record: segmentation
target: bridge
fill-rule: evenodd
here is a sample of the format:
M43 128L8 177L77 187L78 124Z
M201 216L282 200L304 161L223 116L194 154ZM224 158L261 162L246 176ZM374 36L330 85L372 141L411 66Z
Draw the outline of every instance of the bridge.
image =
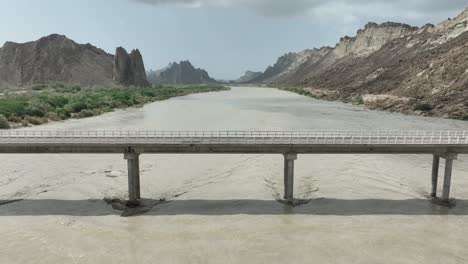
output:
M431 197L436 198L440 159L445 159L444 181L442 191L442 201L449 203L453 161L457 159L457 154L468 154L468 131L390 131L386 130L368 131L359 130L349 131L332 130L328 131L148 131L94 131L10 130L0 132L0 153L121 153L127 161L128 175L129 203L136 205L141 198L140 191L140 181L139 158L141 154L150 153L223 154L253 154L257 153L270 154L282 154L284 158L284 199L293 204L294 168L294 162L300 154L433 154Z

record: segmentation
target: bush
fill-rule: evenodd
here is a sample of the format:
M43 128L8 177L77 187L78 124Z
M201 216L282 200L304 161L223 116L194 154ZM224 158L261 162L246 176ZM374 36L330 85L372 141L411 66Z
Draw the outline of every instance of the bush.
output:
M51 106L55 108L62 107L69 103L69 98L66 97L62 95L52 95L50 96L46 96L42 98L42 100Z
M0 101L0 115L2 115L9 119L14 115L21 116L25 114L25 110L28 103L26 98L23 98L15 96L10 96L12 97L5 98L1 98Z
M47 118L41 117L27 117L27 121L32 124L35 125L40 125L48 122Z
M22 122L21 123L23 127L28 127L29 125L28 121L24 119L20 121Z
M94 116L94 112L92 110L84 109L78 113L77 116L79 118L84 118Z
M64 85L64 84L59 83L57 84L52 85L52 88L54 88L56 92L63 93L76 93L81 91L82 89L81 87L77 85L69 86Z
M55 110L55 112L62 120L67 119L71 117L71 113L69 109L63 108L59 108Z
M62 83L54 83L53 85L52 83L52 88L57 89L61 88L65 88L65 85Z
M462 120L464 120L468 121L468 114L465 114L462 118Z
M423 104L419 104L415 105L414 110L417 111L429 111L433 110L434 107L431 104L427 103L421 103Z
M48 104L38 100L36 101L31 101L27 107L25 109L25 114L31 116L33 116L44 117L48 111L49 111L50 107Z
M360 105L364 104L364 100L362 96L358 95L359 96L355 96L352 100L352 103L355 105Z
M6 117L5 119L5 116L1 115L0 115L0 129L9 129L10 127L9 123Z
M48 112L46 115L47 118L54 121L59 121L63 119L55 112Z
M32 89L33 90L37 91L46 89L47 88L49 87L46 85L35 85L37 86L33 86Z

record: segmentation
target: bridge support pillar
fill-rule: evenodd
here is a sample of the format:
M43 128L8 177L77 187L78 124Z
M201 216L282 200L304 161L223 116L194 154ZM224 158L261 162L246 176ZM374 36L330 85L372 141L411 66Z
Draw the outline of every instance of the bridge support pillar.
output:
M129 203L132 204L132 203L137 204L139 199L141 198L140 193L140 182L139 159L139 153L127 152L128 153L124 153L124 157L127 161L128 171L128 181L129 199Z
M440 157L438 154L434 154L433 156L432 173L432 183L430 196L435 198L436 196L437 198L437 187L439 171Z
M442 156L445 160L445 164L444 181L443 186L442 201L445 202L449 202L450 196L451 179L452 173L453 160L454 160L458 159L456 154L447 154Z
M286 202L292 203L294 198L293 194L294 184L294 162L297 158L297 154L295 153L286 153L288 154L284 154L284 199L288 201Z

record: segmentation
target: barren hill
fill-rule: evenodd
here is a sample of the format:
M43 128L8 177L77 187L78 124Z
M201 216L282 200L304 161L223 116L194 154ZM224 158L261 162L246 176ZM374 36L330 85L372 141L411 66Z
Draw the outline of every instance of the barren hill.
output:
M335 100L362 102L372 108L404 112L412 112L418 109L418 105L427 105L422 114L459 118L467 118L468 110L468 9L455 18L447 20L435 26L429 24L421 28L398 23L389 22L381 24L369 23L353 37L343 37L334 48L326 47L307 51L309 55L304 61L295 60L286 64L292 65L296 62L296 67L288 67L271 76L272 67L268 68L263 75L268 77L257 80L268 85L283 87L302 87L305 92L317 97ZM279 59L277 64L283 65L284 56Z
M133 64L138 66L136 75L140 76L138 81L118 80L114 82L114 55L108 53L90 44L79 44L63 35L53 34L34 41L23 43L6 42L4 46L0 49L0 86L28 86L36 84L60 83L77 84L88 86L98 85L103 86L128 85L140 85L145 83L141 79L146 78L144 70L143 62L141 56L135 56L136 60Z

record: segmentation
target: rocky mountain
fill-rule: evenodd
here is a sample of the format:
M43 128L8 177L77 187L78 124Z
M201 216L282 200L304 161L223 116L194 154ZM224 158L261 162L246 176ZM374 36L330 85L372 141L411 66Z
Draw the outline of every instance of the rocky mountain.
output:
M319 50L316 49L312 50L305 50L298 53L288 53L278 58L277 62L273 66L269 66L264 73L255 78L250 81L256 83L260 82L264 83L268 83L275 82L285 76L293 72L301 65L309 60L315 60L313 59L322 55L319 55L327 51L326 47Z
M263 72L259 72L249 71L249 70L245 72L245 74L238 79L233 82L238 83L248 83L257 78L261 75L263 74Z
M327 99L362 102L372 108L410 113L419 110L418 105L427 105L422 114L459 118L468 118L468 8L458 16L434 26L429 24L420 28L398 23L389 22L381 24L369 23L353 37L343 37L335 47L304 51L309 53L305 60L298 60L292 55L285 56L292 58L286 64L284 56L278 59L277 65L268 68L263 75L268 77L257 80L268 85L283 87L303 87L303 90L313 96ZM295 67L288 66L286 72L283 65L292 65L294 62L299 65Z
M115 79L114 76L114 58L116 62L122 61L117 57L115 59L113 55L108 53L90 44L79 44L63 35L53 34L34 41L23 43L6 42L0 49L0 86L12 86L16 87L29 86L36 84L62 83L75 84L86 86L98 85L103 86L130 85L144 85L145 73L142 58L138 51L131 52L129 61L130 65L123 66L119 65Z
M151 83L156 84L201 84L216 83L217 81L209 76L206 70L196 68L188 61L182 61L179 63L174 62L170 64L165 68L157 71L150 71L148 74L148 79Z

